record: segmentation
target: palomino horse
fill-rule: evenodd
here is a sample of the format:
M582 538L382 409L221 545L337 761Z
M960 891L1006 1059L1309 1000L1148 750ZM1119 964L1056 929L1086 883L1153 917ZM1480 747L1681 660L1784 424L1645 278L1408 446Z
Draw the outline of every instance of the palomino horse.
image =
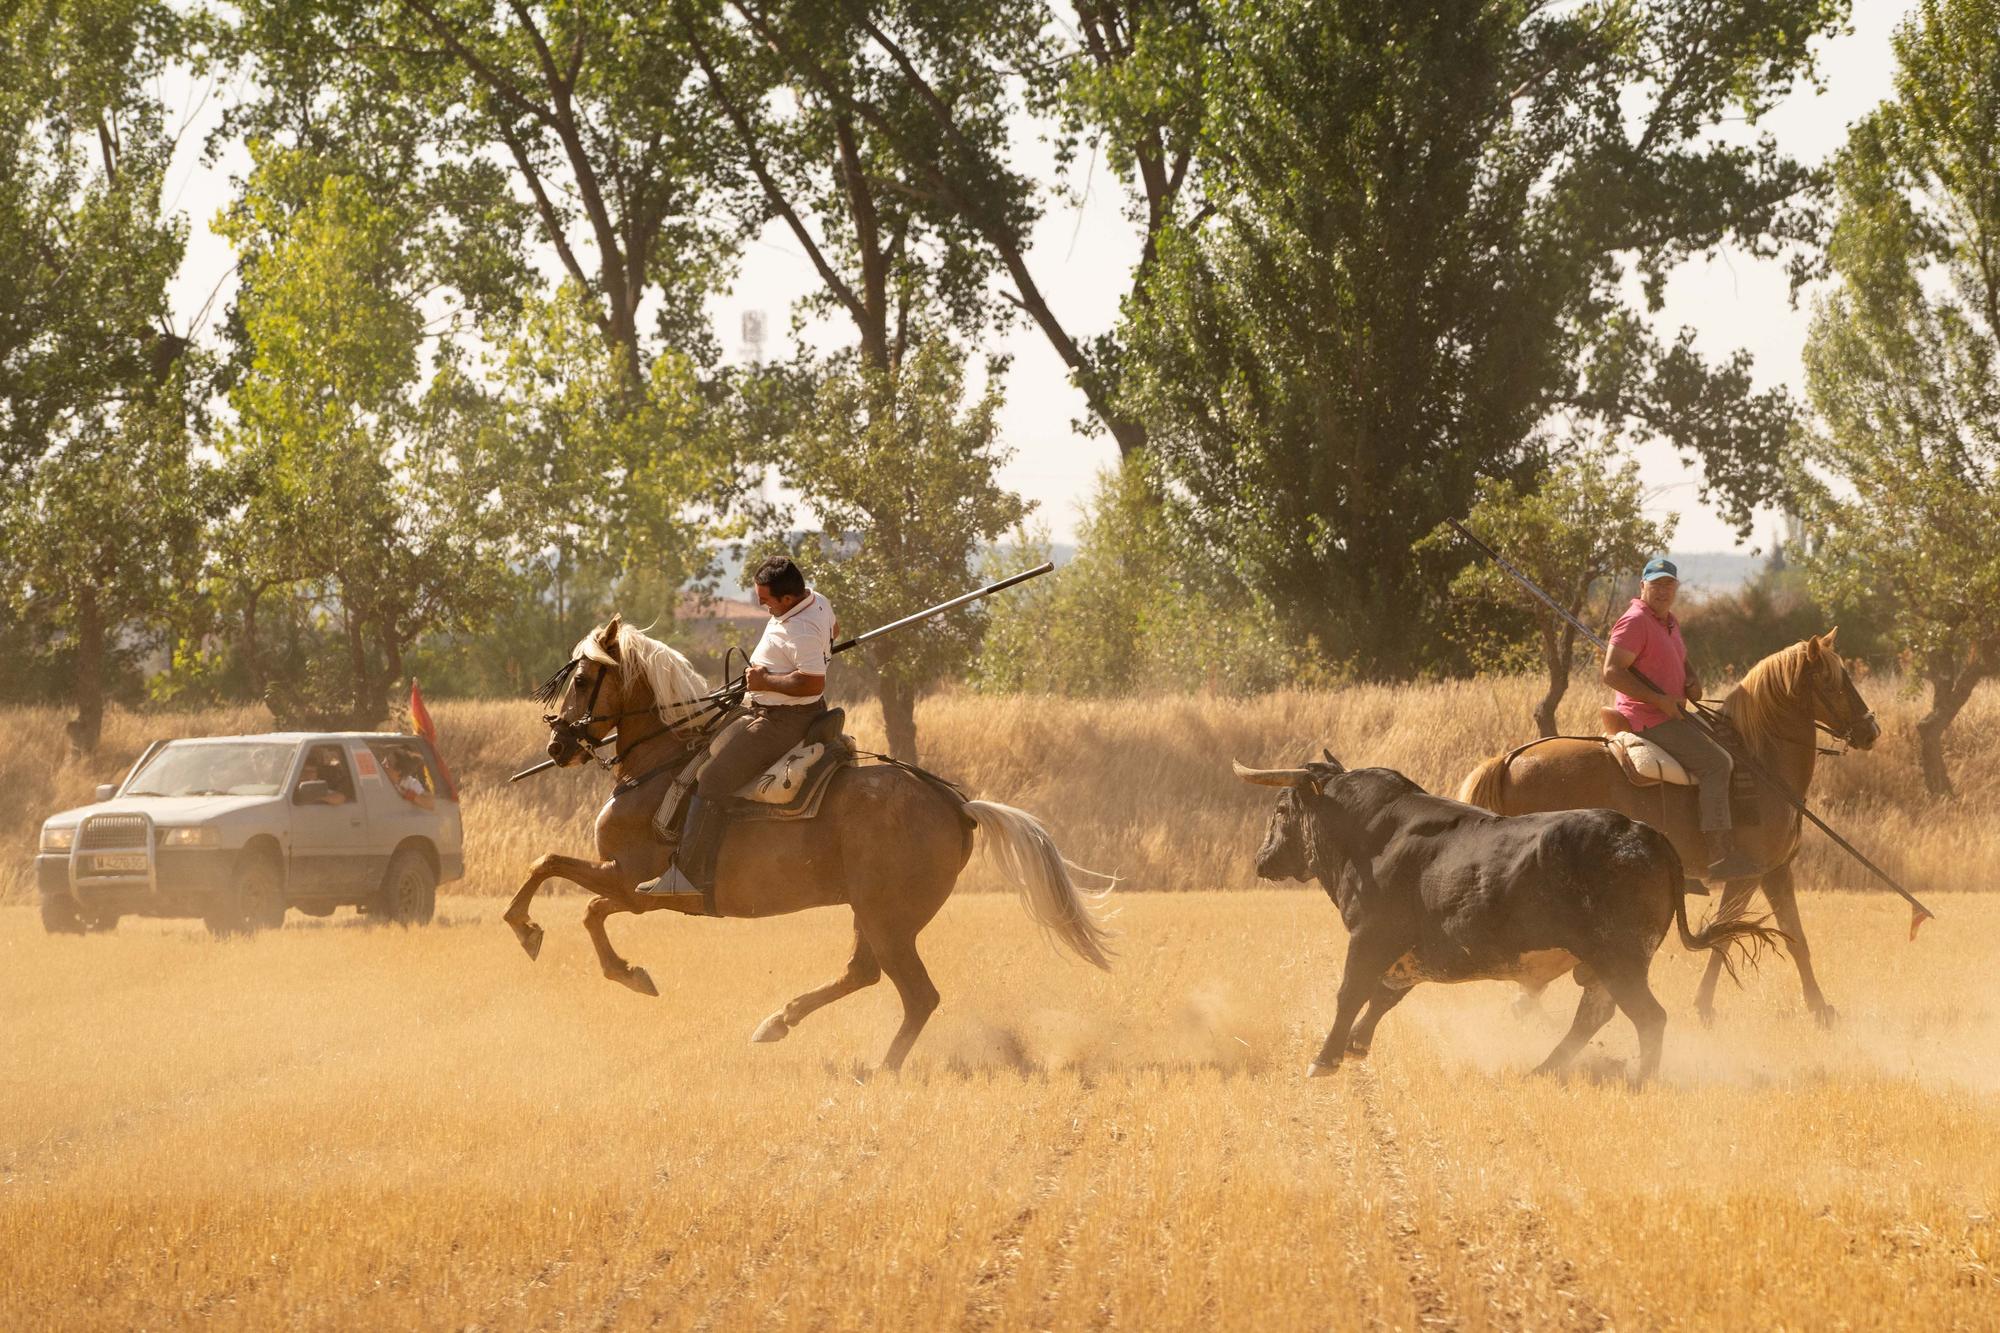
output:
M1106 968L1108 933L1091 911L1104 892L1080 890L1048 832L1029 814L1000 804L966 800L941 780L895 765L849 767L834 776L817 815L810 820L737 823L726 834L718 862L715 907L721 917L759 917L846 903L854 913L855 941L850 961L838 977L789 1001L754 1030L753 1041L779 1041L809 1014L888 975L902 999L905 1015L882 1065L897 1070L940 1000L916 948L916 938L949 896L976 843L1020 894L1031 917L1082 959ZM652 833L652 820L676 774L712 738L697 714L708 685L681 654L615 618L578 642L571 660L544 689L544 699L559 708L551 720L550 757L566 768L584 761L616 731L616 788L596 818L597 860L551 854L539 857L504 915L531 959L539 955L544 932L528 915L535 893L550 878L565 878L599 895L586 909L585 922L605 976L648 996L659 994L647 972L620 958L605 934L607 916L676 906L634 891L666 869L671 851Z
M1756 761L1803 798L1813 778L1817 755L1816 724L1857 749L1868 750L1881 731L1834 647L1836 630L1783 649L1757 663L1721 704ZM1704 865L1695 791L1691 786L1635 787L1604 739L1558 737L1534 742L1480 764L1461 785L1458 799L1506 815L1604 806L1645 821L1666 832L1688 867ZM1737 844L1766 870L1760 879L1730 881L1725 887L1716 918L1729 921L1742 913L1760 884L1800 973L1805 1001L1821 1026L1831 1026L1838 1017L1817 983L1799 912L1790 864L1798 852L1801 822L1794 808L1760 783L1758 823L1736 830ZM1704 1022L1712 1021L1715 989L1723 963L1719 955L1712 955L1697 994L1697 1011Z

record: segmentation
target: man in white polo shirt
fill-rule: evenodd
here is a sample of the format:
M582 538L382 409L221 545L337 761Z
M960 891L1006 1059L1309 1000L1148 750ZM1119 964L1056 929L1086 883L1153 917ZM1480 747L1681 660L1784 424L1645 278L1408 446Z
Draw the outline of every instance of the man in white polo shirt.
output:
M746 672L746 712L724 728L697 780L674 863L663 877L640 886L639 891L656 896L696 895L705 901L713 888L715 868L730 803L740 789L802 741L811 723L826 710L823 694L838 630L836 615L824 597L807 587L801 572L790 558L774 557L763 562L755 574L756 597L770 615Z

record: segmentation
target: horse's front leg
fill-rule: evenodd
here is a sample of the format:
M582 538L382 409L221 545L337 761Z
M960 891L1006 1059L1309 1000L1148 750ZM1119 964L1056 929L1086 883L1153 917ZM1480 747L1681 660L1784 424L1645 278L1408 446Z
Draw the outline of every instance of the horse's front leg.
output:
M585 927L590 936L605 977L618 982L643 995L657 998L659 991L645 968L632 966L617 953L609 940L604 921L608 916L621 912L633 912L644 910L634 902L631 895L622 892L616 895L599 897L590 904L585 913Z
M629 890L631 884L615 862L600 862L556 854L544 854L531 865L528 877L502 915L531 959L538 958L544 935L543 928L531 920L529 913L532 902L541 885L551 878L567 879L600 895L615 894L622 889Z

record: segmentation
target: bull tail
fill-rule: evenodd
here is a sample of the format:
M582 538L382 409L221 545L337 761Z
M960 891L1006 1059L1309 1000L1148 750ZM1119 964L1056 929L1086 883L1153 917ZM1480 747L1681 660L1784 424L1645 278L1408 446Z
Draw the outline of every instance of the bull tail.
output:
M1460 786L1456 800L1501 814L1506 792L1510 753L1487 759L1478 765Z
M1791 941L1783 931L1769 925L1770 916L1744 917L1713 921L1699 932L1691 930L1685 908L1688 885L1681 858L1669 838L1649 826L1644 826L1652 836L1669 876L1668 885L1679 935L1684 947L1690 951L1712 950L1734 982L1741 983L1735 966L1738 960L1754 962L1764 949Z
M977 826L977 848L999 875L1017 890L1031 918L1082 959L1108 971L1111 933L1098 918L1097 911L1110 890L1110 884L1095 890L1082 889L1070 874L1096 875L1066 861L1046 828L1029 813L999 803L971 800L962 806Z

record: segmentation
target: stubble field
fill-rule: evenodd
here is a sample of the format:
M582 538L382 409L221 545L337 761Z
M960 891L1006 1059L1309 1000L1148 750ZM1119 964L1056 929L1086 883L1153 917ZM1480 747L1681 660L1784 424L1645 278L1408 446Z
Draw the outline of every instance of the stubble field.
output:
M1248 863L1268 798L1228 780L1227 758L1286 763L1320 742L1446 788L1480 755L1520 739L1529 685L1508 683L1128 705L946 698L924 709L926 760L985 795L1037 809L1079 861L1121 873L1118 968L1103 975L1053 952L1013 902L972 875L920 942L944 1002L901 1076L868 1079L899 1014L886 983L819 1012L779 1046L747 1043L760 1017L840 969L850 934L844 911L753 922L614 917L613 936L664 992L650 1001L598 977L573 894L543 899L548 946L530 963L498 920L501 899L535 851L582 849L603 779L586 773L504 786L539 743L531 709L501 703L439 707L446 748L466 778L470 876L430 930L368 930L346 915L218 946L191 923L124 923L113 936L45 938L18 871L0 908L0 1328L731 1328L1296 1327L1307 1328L1996 1327L2000 1307L2000 1002L1992 981L2000 896L1981 891L2000 857L2000 786L1961 752L1962 797L1934 807L1915 792L1905 727L1914 708L1880 683L1867 688L1890 730L1878 752L1833 764L1822 791L1829 814L1928 894L1941 916L1910 944L1905 910L1815 846L1803 862L1804 914L1840 1027L1823 1033L1804 1012L1789 961L1768 959L1704 1032L1689 1013L1701 960L1665 945L1653 976L1672 1017L1663 1080L1640 1092L1623 1083L1636 1042L1619 1017L1565 1081L1527 1077L1565 1027L1577 990L1559 981L1542 1016L1515 1018L1505 986L1425 987L1385 1021L1371 1060L1310 1084L1299 1076L1331 1019L1345 935L1318 889L1254 889ZM98 765L52 763L56 714L17 711L0 765L1 815L24 851L42 813L85 796L152 734L263 728L255 713L114 718ZM1967 751L1990 740L2000 704L1984 694L1959 723Z
M1567 1081L1525 1076L1554 1040L1576 988L1559 982L1543 1018L1516 1020L1500 985L1423 989L1386 1021L1371 1060L1310 1084L1299 1076L1331 1014L1343 936L1317 893L1134 895L1121 912L1122 965L1109 976L1056 957L1006 896L956 897L923 939L945 1003L901 1077L863 1078L897 1021L893 992L883 984L817 1014L780 1046L745 1041L760 1016L839 966L847 928L833 911L756 924L647 917L621 933L664 990L648 1002L597 977L571 899L551 906L549 947L530 964L483 899L449 899L443 926L411 933L315 924L221 947L182 927L131 926L115 938L44 940L28 909L0 910L8 1039L0 1067L0 1328L643 1328L1307 1328L1992 1327L2000 1312L2000 1024L1989 978L1996 903L1964 898L1915 954L1892 905L1853 896L1815 900L1821 955L1847 1021L1826 1035L1803 1013L1787 970L1767 965L1705 1033L1687 1017L1698 962L1669 946L1654 975L1674 1020L1662 1084L1636 1093L1622 1082L1634 1038L1618 1019Z

